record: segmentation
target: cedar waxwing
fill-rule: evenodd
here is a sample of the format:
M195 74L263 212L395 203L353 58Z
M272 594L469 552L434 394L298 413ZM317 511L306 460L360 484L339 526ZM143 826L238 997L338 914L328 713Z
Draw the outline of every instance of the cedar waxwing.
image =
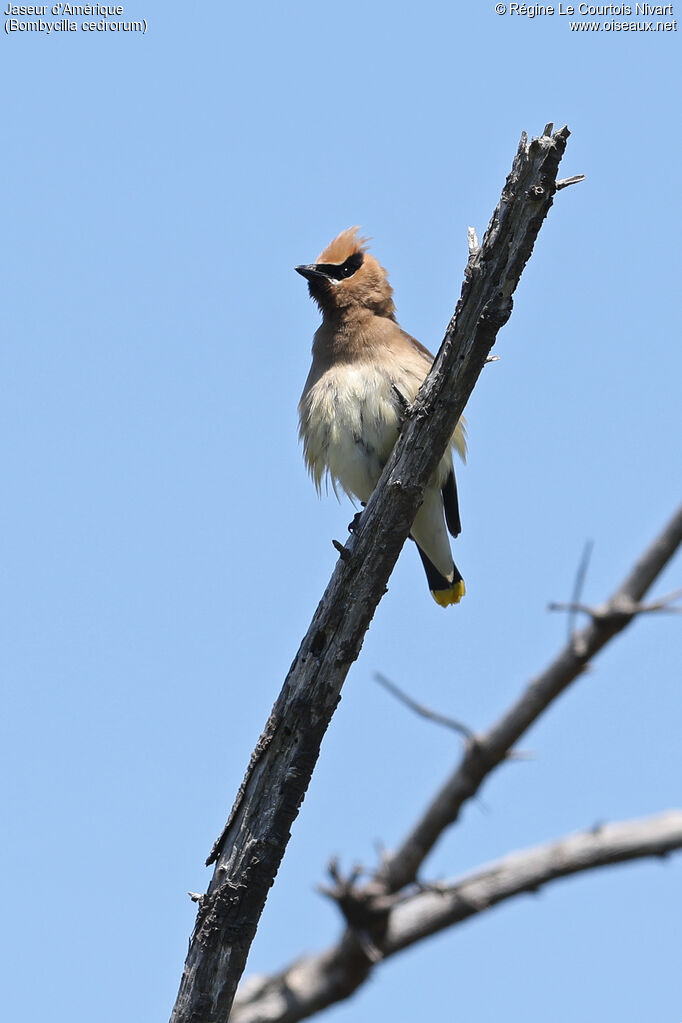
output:
M347 494L366 504L397 439L405 411L414 399L434 360L429 351L399 327L386 271L366 249L366 240L358 237L358 228L351 228L339 234L312 264L294 268L308 280L310 294L322 311L323 321L314 336L312 365L299 404L300 430L306 463L319 493L324 475L330 479L336 494L338 483ZM453 561L447 530L456 538L461 529L451 447L447 449L427 488L410 532L418 547L433 598L443 607L459 602L465 592L464 582ZM460 420L450 442L464 460L466 450L464 423Z

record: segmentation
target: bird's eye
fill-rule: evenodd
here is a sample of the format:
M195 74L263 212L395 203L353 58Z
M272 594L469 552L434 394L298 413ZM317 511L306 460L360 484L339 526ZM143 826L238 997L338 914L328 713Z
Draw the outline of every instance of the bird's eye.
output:
M363 262L364 256L362 252L353 253L343 264L317 264L317 269L321 274L329 279L338 282L352 276L359 269Z
M359 269L363 262L364 257L362 252L355 252L342 265L341 270L344 277L350 277Z

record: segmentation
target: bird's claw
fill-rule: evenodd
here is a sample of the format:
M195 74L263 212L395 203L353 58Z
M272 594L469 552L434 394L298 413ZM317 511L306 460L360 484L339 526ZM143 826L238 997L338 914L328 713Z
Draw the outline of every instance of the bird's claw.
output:
M359 529L359 525L362 514L362 512L357 512L354 516L353 520L348 524L348 531L351 533L357 533Z

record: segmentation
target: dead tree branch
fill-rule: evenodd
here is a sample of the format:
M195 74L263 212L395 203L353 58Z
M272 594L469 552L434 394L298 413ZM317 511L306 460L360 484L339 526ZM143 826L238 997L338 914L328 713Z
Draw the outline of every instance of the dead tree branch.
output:
M382 864L369 883L359 887L357 869L345 881L334 864L335 888L326 892L336 899L349 926L338 944L327 951L297 961L276 976L249 979L238 994L232 1023L293 1023L351 994L368 976L377 960L519 892L531 890L562 874L639 856L661 855L682 845L679 839L682 814L670 814L644 822L593 829L589 836L581 836L528 853L515 853L493 868L485 868L454 884L418 885L417 870L445 828L455 821L463 804L476 793L488 774L512 752L513 744L547 707L586 668L587 662L638 615L655 607L661 610L680 595L678 590L646 605L641 600L682 543L682 511L680 507L609 599L597 609L590 609L590 624L571 636L567 645L490 730L468 742L460 764L396 852L382 855ZM583 865L564 870L555 868L563 863L577 863L584 853ZM667 834L673 845L656 844ZM540 876L541 862L552 868ZM589 850L603 860L589 859ZM617 854L608 859L607 848Z
M452 435L500 329L511 315L513 294L555 194L558 168L569 134L567 127L552 134L551 128L541 137L530 141L523 135L502 195L479 249L469 255L461 295L434 365L408 413L401 435L364 512L358 530L351 536L297 654L252 757L227 823L207 862L216 862L215 873L201 902L171 1023L225 1023L261 914L318 757L321 741L336 707L347 672L358 655L367 630L422 499L423 491Z
M394 696L421 717L442 725L458 733L468 739L474 739L474 734L466 725L450 717L433 710L416 701L381 673L375 673L375 680Z
M569 642L573 642L574 638L575 615L576 613L575 609L579 604L581 599L593 548L593 541L590 540L586 542L581 560L576 574L573 591L569 607L569 611L567 632Z
M638 603L682 543L682 505L610 598L594 612L589 623L575 634L554 659L537 677L531 680L518 699L489 730L468 743L458 766L442 787L413 829L396 851L386 857L372 884L385 891L398 891L415 880L421 864L445 829L456 820L463 805L477 793L485 779L506 757L516 742L561 692L584 672L589 661L618 633L628 626L641 610Z
M524 893L535 892L543 886L562 877L631 860L656 856L663 857L682 848L682 811L671 811L660 816L611 824L569 836L558 841L517 852L459 879L439 885L436 889L419 892L395 904L388 913L379 950L365 948L361 939L349 927L337 945L318 954L302 958L277 975L252 977L240 988L229 1023L295 1023L352 994L367 978L377 962L377 950L384 959L443 929L453 926L502 902Z

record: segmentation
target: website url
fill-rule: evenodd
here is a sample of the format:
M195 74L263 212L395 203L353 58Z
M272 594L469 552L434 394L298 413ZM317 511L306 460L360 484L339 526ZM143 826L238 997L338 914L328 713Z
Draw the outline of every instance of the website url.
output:
M677 32L677 21L668 22L656 21L626 21L622 22L616 21L607 22L591 21L574 21L569 21L570 30L574 32L607 32L611 31L648 32Z

